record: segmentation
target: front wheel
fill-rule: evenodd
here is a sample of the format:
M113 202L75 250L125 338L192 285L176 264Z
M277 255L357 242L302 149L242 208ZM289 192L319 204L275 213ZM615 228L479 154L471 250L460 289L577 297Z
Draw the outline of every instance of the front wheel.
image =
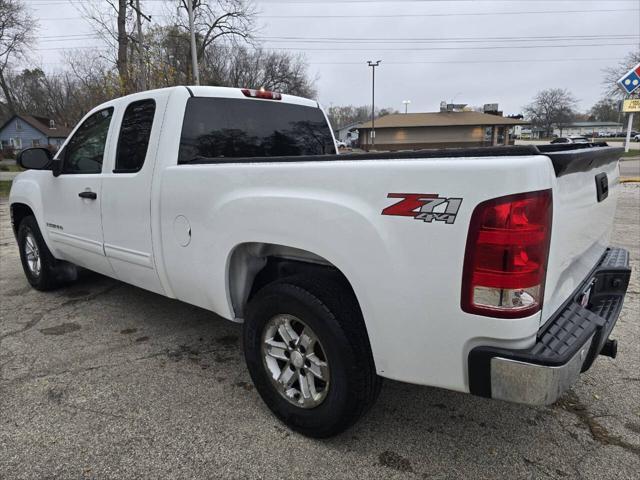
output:
M27 216L19 224L17 238L21 261L25 275L31 286L38 290L44 291L53 289L68 281L75 279L76 273L75 267L69 263L56 260L49 250L42 236L36 220L34 216Z
M286 278L265 286L249 302L244 327L244 342L245 356L249 371L258 392L275 415L291 428L303 434L318 438L332 436L346 429L368 410L379 393L380 379L376 374L366 331L358 305L348 285L333 276L323 274L312 280L307 276Z

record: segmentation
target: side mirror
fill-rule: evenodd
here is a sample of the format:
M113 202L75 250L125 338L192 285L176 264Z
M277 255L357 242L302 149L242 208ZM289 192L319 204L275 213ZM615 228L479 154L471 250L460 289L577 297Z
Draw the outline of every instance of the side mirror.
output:
M53 156L48 149L40 147L34 147L21 150L17 157L17 164L25 169L44 170L50 169Z
M53 159L51 165L51 169L54 177L58 177L62 172L62 167L63 163L61 159L59 158L57 159Z

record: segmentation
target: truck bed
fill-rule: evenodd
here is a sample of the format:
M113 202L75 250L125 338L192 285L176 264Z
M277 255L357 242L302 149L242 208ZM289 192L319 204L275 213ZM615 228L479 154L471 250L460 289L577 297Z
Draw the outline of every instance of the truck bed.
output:
M454 158L518 156L544 155L550 158L557 176L593 169L610 162L612 157L618 156L622 152L621 148L609 147L605 141L585 144L530 145L465 148L437 149L427 149L406 151L353 153L326 155L231 158L219 157L215 158L197 157L187 164L264 163L289 163L332 161L352 161L402 159Z

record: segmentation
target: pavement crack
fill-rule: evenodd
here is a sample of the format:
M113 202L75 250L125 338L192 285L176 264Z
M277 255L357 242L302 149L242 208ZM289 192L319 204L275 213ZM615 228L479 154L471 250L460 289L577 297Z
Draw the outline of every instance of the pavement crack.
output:
M629 452L640 456L640 446L632 444L616 435L612 435L603 425L596 420L597 417L589 411L587 407L580 399L574 391L570 390L557 402L558 406L575 415L580 422L586 427L594 440L602 445L612 445L620 447Z
M6 338L14 336L27 331L31 329L37 325L42 319L48 313L57 308L57 306L42 312L34 315L28 322L24 324L22 328L16 330L10 331L4 334L0 335L0 342Z
M20 328L0 335L0 343L5 339L26 332L34 327L48 314L60 308L95 299L95 298L109 293L120 286L122 284L116 283L104 289L82 298L74 299L70 299L49 308L41 312L36 314L26 323Z
M81 411L89 413L97 414L103 416L114 418L129 420L133 420L133 418L126 416L89 408L70 403L64 403L61 405Z
M96 298L107 294L111 292L121 286L123 284L115 283L101 290L79 298L73 298L66 300L59 305L59 307L74 305L92 300Z

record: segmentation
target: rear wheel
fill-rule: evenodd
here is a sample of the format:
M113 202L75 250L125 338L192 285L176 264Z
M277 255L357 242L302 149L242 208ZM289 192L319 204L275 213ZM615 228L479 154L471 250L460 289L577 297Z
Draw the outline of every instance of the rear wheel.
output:
M36 220L34 216L27 216L19 224L17 237L21 261L25 275L28 281L35 289L44 291L53 289L68 281L75 279L76 274L75 267L69 263L56 260L49 250L42 236Z
M244 327L244 349L248 368L257 390L273 413L291 428L311 437L326 437L334 435L346 429L368 410L377 397L381 380L376 374L367 335L358 305L349 287L335 275L322 275L318 278L297 276L277 281L262 288L249 302Z

